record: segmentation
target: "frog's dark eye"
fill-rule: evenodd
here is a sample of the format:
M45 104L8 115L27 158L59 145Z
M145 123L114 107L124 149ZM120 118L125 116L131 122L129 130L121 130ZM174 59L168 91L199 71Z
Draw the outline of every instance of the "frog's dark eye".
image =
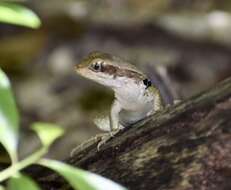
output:
M145 80L144 78L143 83L146 87L146 89L152 85L152 82L150 80L146 79Z
M100 68L100 64L96 62L93 67L94 67L94 70L99 70Z
M97 62L92 63L91 67L93 70L98 72L102 70L103 64L103 62L101 62L97 61Z

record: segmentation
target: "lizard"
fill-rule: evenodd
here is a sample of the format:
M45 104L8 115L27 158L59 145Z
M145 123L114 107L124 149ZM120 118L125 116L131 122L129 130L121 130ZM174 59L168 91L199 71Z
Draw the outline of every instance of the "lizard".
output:
M85 78L89 79L109 88L114 91L114 100L112 104L110 112L109 117L105 118L103 122L100 118L95 122L98 128L105 131L108 131L112 136L116 133L122 129L135 123L147 117L152 115L156 112L160 110L164 107L164 103L162 97L158 88L154 85L152 83L144 73L132 64L117 56L112 55L107 53L99 52L92 52L83 59L80 63L75 65L75 70L77 73ZM98 147L105 143L106 139L98 144Z

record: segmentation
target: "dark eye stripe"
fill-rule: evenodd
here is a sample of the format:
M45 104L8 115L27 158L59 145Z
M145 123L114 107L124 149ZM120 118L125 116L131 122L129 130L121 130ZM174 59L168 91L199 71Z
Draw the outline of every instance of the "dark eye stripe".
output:
M113 66L109 65L105 65L102 69L102 72L106 73L110 75L116 75L117 71L117 68Z
M139 81L143 79L143 75L134 71L126 69L122 69L116 66L104 63L105 62L96 62L89 67L89 68L95 72L102 72L106 74L111 75L114 77L112 78L121 77L125 77L132 78L138 81ZM147 78L147 81L143 81L148 83L146 85L148 89L148 87L151 86L151 80L150 82Z

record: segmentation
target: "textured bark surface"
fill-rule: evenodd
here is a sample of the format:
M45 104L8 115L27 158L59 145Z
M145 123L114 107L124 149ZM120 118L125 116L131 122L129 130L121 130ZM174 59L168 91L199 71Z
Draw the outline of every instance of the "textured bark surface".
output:
M98 153L96 147L97 143L77 153L72 158L68 158L66 162L72 165L97 173L113 180L133 190L154 190L170 189L173 190L189 190L193 189L202 190L226 190L231 189L231 87L231 78L222 82L212 89L177 105L169 107L149 118L121 132L103 146ZM59 189L69 185L58 176L52 174L48 176L42 176L37 180L47 189Z

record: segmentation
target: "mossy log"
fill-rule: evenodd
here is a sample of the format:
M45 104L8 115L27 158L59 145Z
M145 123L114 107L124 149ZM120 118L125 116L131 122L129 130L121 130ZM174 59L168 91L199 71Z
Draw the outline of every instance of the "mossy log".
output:
M132 190L164 190L189 190L193 189L200 190L226 190L231 189L231 87L231 77L208 91L191 98L176 105L168 107L155 115L128 128L121 132L101 147L100 151L96 150L97 143L77 153L72 157L65 161L70 164L96 173L111 179L119 183ZM43 176L36 180L47 189L61 189L68 187L68 183L55 174L49 174L49 176Z

